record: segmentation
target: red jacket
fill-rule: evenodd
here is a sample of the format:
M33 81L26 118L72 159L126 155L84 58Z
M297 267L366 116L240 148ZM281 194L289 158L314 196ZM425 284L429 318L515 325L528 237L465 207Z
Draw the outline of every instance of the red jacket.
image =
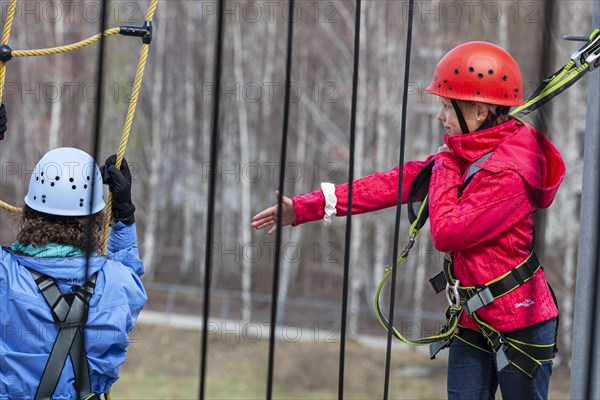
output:
M403 167L403 185L402 202L406 202L410 185L420 170L434 157L436 161L432 174L429 193L431 235L437 251L454 253L454 271L462 286L472 286L486 283L502 275L525 260L530 253L533 239L534 211L540 208L547 208L552 202L565 173L565 166L560 154L544 135L536 129L510 121L497 127L464 135L446 136L445 141L452 152L441 152L421 162L406 162ZM558 312L541 269L532 279L513 291L497 299L477 312L482 319L500 331L509 331L526 327L556 317ZM352 207L353 215L396 206L399 167L386 172L376 173L354 181ZM296 225L324 218L325 199L321 190L292 198L297 218ZM458 191L462 185L467 168L475 161L493 150L493 155L478 165L483 169L475 175L464 191L459 202ZM335 187L337 201L336 210L339 217L347 214L347 183ZM477 325L464 313L460 324L477 330Z

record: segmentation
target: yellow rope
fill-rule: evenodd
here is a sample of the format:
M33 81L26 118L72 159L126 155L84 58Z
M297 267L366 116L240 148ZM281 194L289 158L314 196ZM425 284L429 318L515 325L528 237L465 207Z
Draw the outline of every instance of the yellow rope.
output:
M120 168L125 152L130 133L137 104L146 62L148 54L148 44L143 43L141 53L125 124L117 154L116 166ZM78 50L105 38L120 33L120 27L110 29L79 42L67 45L45 49L23 50L14 50L10 53L15 57L53 55ZM11 0L9 6L2 39L2 44L8 44L8 42L16 8L17 0ZM106 210L107 218L107 222L104 231L104 236L103 253L106 254L108 243L109 224L111 219L112 195L113 194L109 193ZM5 80L6 68L6 62L0 62L0 99L2 99ZM152 0L146 16L146 21L151 22L157 8L158 0ZM13 213L17 213L23 210L8 204L0 200L0 208L1 208Z
M0 200L0 208L4 209L12 213L20 213L22 212L22 208L19 208L11 205Z
M99 33L89 38L76 43L57 47L43 49L23 50L13 50L11 54L15 57L36 56L52 55L78 50L97 42L104 38L112 36L120 33L120 27L116 27L106 30L103 34Z
M130 102L127 115L118 150L115 164L117 168L120 168L123 159L130 134L133 120L138 100L149 49L149 45L144 43L142 46L141 53L136 74ZM103 233L103 255L107 253L110 224L112 217L112 204L113 198L112 193L109 193L105 210L106 216L106 221ZM159 0L152 0L147 13L146 21L151 22Z
M5 23L2 38L2 44L4 45L8 44L9 39L12 25L14 18L16 8L17 0L11 0L9 6L7 13L7 17ZM2 98L4 87L6 71L6 62L0 62L0 103L2 100ZM4 208L4 206L1 207Z
M14 18L16 8L17 0L11 0L9 6L7 13L7 17L5 23L2 38L2 44L5 45L8 43L10 37L10 33L12 25ZM6 62L0 62L0 102L2 101L2 97L3 93L6 74ZM21 212L21 209L13 206L2 201L0 201L0 208L4 209L10 212L15 213Z
M117 153L116 163L117 168L120 168L125 152L130 133L139 95L148 53L148 44L143 43L137 70L133 89L126 119L119 147ZM112 213L112 193L109 193L105 210L106 216L106 221L103 233L103 249L102 254L107 255L109 230ZM158 3L158 0L152 0L145 20L151 22ZM107 400L111 400L111 389L106 394Z

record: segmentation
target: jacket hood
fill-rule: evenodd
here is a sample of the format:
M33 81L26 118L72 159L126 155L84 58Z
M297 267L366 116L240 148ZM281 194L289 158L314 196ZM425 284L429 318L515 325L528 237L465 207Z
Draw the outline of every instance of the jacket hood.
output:
M455 155L469 163L473 162L489 152L494 151L493 155L478 165L483 169L493 172L498 172L508 169L514 170L527 182L539 208L547 208L552 202L565 175L566 170L564 162L560 154L547 137L535 128L518 123L514 119L503 124L489 129L461 135L445 136L445 142Z
M85 282L84 278L86 270L86 257L60 257L50 258L15 255L17 262L21 265L46 275L54 277L63 281L74 282ZM106 257L89 257L89 274L90 276L104 267L106 261Z

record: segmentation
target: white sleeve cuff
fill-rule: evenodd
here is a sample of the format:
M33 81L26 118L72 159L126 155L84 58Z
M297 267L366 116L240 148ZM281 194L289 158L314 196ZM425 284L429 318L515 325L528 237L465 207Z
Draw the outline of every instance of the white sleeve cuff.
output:
M321 182L321 189L324 195L325 199L325 212L324 221L325 225L329 225L333 219L337 212L336 210L337 198L335 192L335 185L331 183L325 182Z

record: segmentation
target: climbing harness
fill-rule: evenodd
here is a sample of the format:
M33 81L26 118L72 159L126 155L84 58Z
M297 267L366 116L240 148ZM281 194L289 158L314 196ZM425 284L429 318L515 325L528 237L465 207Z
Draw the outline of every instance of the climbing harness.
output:
M129 36L140 37L142 41L142 47L125 122L117 154L116 165L119 169L123 160L131 129L137 105L150 43L153 37L153 29L152 20L158 4L158 0L151 0L146 16L145 21L142 26L123 26L112 28L76 43L52 48L29 50L13 50L8 44L17 4L17 0L10 0L0 46L0 101L3 93L6 71L6 63L15 57L37 56L52 55L78 50L111 36L118 34ZM104 232L103 254L106 254L108 243L108 237L111 214L112 194L109 192L106 210L107 217ZM10 212L15 213L21 212L21 209L8 204L0 200L0 207Z
M32 269L28 268L39 289L51 310L55 325L59 327L59 331L45 367L34 400L49 400L53 395L68 358L70 358L73 370L75 386L79 399L90 400L100 400L99 396L91 391L90 375L84 343L82 330L88 318L89 302L94 292L97 274L93 274L87 282L73 293L62 294L53 279Z
M418 233L429 217L428 204L428 191L434 160L424 167L414 180L408 195L408 216L411 223L408 242L393 266L389 266L376 291L374 302L374 310L381 325L399 340L414 346L429 345L432 359L455 338L481 350L496 354L496 364L498 371L511 364L531 378L542 362L551 360L557 352L558 316L554 344L538 345L522 342L509 337L493 328L476 314L479 309L490 304L496 299L514 290L531 279L542 267L535 253L531 252L528 258L505 274L483 285L468 287L461 286L459 280L454 277L451 254L444 254L443 271L431 279L430 283L436 293L444 292L448 303L445 313L446 322L437 335L411 340L404 337L384 316L379 305L379 299L382 288L395 267L401 264L408 256L416 240ZM542 81L540 86L523 105L510 112L511 116L528 114L554 98L572 85L584 75L600 66L600 29L595 29L589 37L564 37L569 40L587 40L586 44L574 53L566 65L550 77ZM459 199L464 189L479 170L478 165L493 154L489 153L475 161L469 168L459 191ZM473 318L479 327L479 331L460 326L458 322L463 311ZM430 88L434 91L442 89L442 83L436 83L439 78L435 76ZM469 131L463 118L458 118L463 132ZM456 102L451 99L459 117L461 112ZM414 202L422 202L417 213L414 208ZM502 115L508 110L503 107L495 111ZM558 307L555 294L549 286L555 303Z
M415 242L420 230L427 220L429 215L427 194L434 161L430 161L419 173L411 186L408 197L408 213L411 224L409 231L409 240L396 261L396 266L403 262L408 256ZM412 340L405 338L395 327L391 327L393 336L408 344L416 346L429 345L438 346L442 343L449 344L450 340L454 337L463 308L460 300L459 281L455 280L451 284L443 285L447 296L448 306L445 312L446 323L438 334L433 336ZM390 324L381 311L379 304L380 293L386 281L391 274L394 267L388 268L376 291L374 305L374 310L379 321L386 330L390 330ZM479 169L478 167L468 170L471 176L467 175L464 182L467 182ZM415 200L422 202L417 213L413 208ZM476 166L491 154L487 154L472 164Z
M461 286L459 280L454 277L451 254L444 254L443 270L429 281L436 294L444 291L448 304L445 313L446 322L437 335L411 340L406 338L392 326L392 334L398 339L410 345L416 346L429 345L430 358L434 359L439 351L449 346L452 340L457 338L483 351L495 353L498 372L510 364L512 364L531 378L541 363L553 358L557 350L556 342L546 345L537 345L526 343L510 338L493 328L477 315L477 310L492 303L496 299L514 290L531 279L542 267L536 255L532 252L527 259L503 275L483 285L473 286ZM427 193L434 160L424 167L414 180L408 195L408 213L411 224L409 232L409 241L397 260L397 266L409 255L420 229L428 219L428 198ZM374 306L379 321L386 330L390 329L390 324L379 308L379 296L385 282L391 273L393 268L389 268L379 285L376 292ZM459 198L464 189L481 169L478 165L489 158L494 153L488 153L476 160L468 169L459 192ZM480 332L459 325L459 321L463 312L472 317L480 328ZM414 210L413 201L422 201L417 214Z

